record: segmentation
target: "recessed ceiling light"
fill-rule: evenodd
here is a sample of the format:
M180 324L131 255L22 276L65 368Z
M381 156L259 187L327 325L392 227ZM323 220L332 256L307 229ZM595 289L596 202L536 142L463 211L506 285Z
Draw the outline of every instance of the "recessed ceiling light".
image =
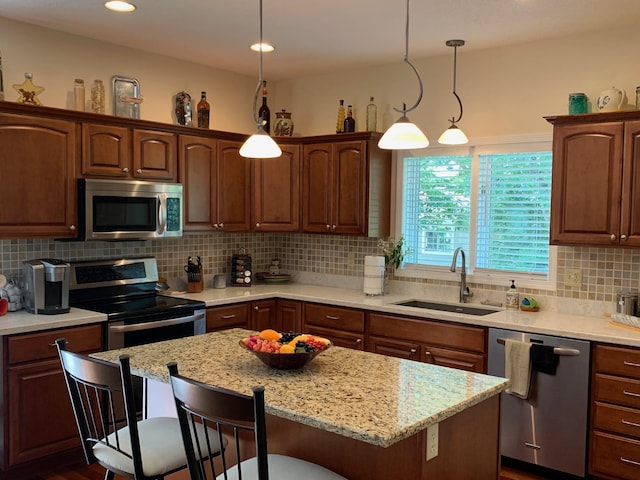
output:
M275 49L272 45L265 43L259 44L261 43L255 43L250 46L250 49L253 51L259 52L262 47L262 53L269 53L274 51Z
M104 5L107 9L118 12L130 12L134 11L137 7L133 4L125 1L119 1L115 0L113 1L107 1Z

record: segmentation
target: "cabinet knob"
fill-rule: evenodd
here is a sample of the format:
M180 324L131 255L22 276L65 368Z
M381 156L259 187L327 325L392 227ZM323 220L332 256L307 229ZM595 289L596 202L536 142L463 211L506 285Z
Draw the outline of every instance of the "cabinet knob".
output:
M326 227L327 230L331 230L331 225L327 224Z
M620 240L623 242L627 240L627 236L625 235L621 235Z
M223 229L224 227L224 223L220 223L219 226L220 229Z
M425 357L428 361L431 357L431 353L430 351L426 351L425 353Z
M74 231L76 230L76 226L74 225L70 225L69 228L69 230Z
M616 241L617 238L615 234L611 234L611 238L610 236L611 241Z
M259 307L258 306L254 306L254 310L257 311L259 310Z
M363 339L359 338L355 340L355 343L358 344L362 343L362 340Z
M142 169L137 169L136 172L138 174L142 174Z
M336 225L332 225L332 226L331 230L334 231L335 231L336 227Z
M122 171L125 173L128 173L129 172L129 168L128 167L124 167Z
M216 223L212 225L214 229L217 229L218 228L218 224Z
M413 348L409 350L411 351L410 352L412 355L416 353L418 351L414 348Z
M260 228L260 223L257 223L255 224L256 228Z

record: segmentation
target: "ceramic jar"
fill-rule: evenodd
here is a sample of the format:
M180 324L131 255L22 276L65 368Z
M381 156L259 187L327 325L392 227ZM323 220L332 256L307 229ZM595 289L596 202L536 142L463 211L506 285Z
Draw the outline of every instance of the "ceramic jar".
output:
M281 112L276 112L276 118L274 132L274 136L292 136L294 127L294 124L291 118L291 112L287 112L284 108Z
M623 106L624 102L626 98L626 92L622 90L612 87L613 88L602 91L597 99L596 103L597 107L600 112L609 112L621 110Z

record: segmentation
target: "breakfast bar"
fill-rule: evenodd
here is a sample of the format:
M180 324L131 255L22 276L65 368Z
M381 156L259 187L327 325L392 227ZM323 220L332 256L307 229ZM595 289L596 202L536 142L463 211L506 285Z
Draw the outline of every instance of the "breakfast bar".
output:
M393 478L430 479L462 478L472 472L475 479L497 479L499 469L499 435L500 393L508 386L505 379L338 347L329 348L300 370L280 370L269 367L240 345L239 341L254 332L242 329L231 329L219 332L92 354L99 358L115 362L121 354L129 354L133 373L147 379L149 412L162 411L171 405L172 400L168 383L167 362L177 362L181 374L209 384L249 394L253 386L264 385L266 404L270 453L284 453L322 464L352 480ZM434 458L426 460L428 451ZM432 434L427 443L427 431Z

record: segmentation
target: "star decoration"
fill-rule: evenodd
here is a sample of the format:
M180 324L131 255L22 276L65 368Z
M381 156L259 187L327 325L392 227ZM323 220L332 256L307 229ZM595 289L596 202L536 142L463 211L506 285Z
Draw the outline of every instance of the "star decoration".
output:
M35 105L43 105L37 97L41 93L45 90L44 87L39 86L35 86L32 81L32 73L25 73L25 81L21 84L14 84L13 87L19 94L20 92L20 96L17 100L17 103L21 103Z

